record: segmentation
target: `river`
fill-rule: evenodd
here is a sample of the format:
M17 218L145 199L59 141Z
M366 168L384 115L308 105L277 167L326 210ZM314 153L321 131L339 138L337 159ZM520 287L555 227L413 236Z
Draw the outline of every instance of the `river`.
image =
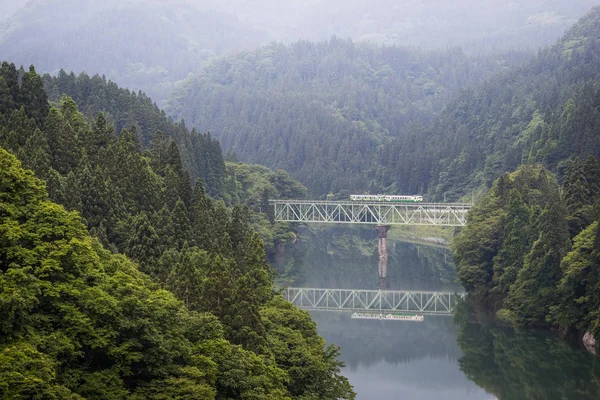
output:
M598 358L585 352L580 345L564 341L547 332L521 330L480 323L469 305L462 304L455 317L426 316L424 322L356 320L346 313L311 312L319 331L329 344L341 346L341 359L345 364L343 372L354 386L358 400L382 399L519 399L600 399L600 362ZM375 289L382 283L378 276L376 234L369 229L330 228L301 231L300 241L286 258L287 266L279 265L280 270L287 269L291 281L298 286L316 288ZM462 290L455 282L455 274L448 248L390 241L388 269L385 285L391 290Z

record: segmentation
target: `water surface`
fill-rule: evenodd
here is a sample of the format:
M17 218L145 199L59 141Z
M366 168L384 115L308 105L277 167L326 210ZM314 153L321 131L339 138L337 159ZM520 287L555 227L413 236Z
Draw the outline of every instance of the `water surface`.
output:
M358 400L432 399L572 400L600 399L600 363L598 358L585 352L580 346L557 338L550 333L480 324L469 304L464 304L454 317L426 316L424 322L355 320L348 313L312 312L319 331L328 343L342 346L341 359L346 365L343 371L355 388ZM381 281L378 275L376 234L374 230L343 227L301 231L301 240L286 256L279 269L286 272L292 286L320 288L376 289ZM448 249L393 241L389 243L388 271L385 281L389 290L463 291L455 281L455 272Z

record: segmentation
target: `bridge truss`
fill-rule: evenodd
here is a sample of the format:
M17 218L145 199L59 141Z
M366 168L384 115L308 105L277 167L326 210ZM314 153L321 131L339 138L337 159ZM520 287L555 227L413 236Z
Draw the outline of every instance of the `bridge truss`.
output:
M466 226L466 215L472 204L464 203L405 203L333 201L281 200L271 200L270 202L274 209L275 220L285 222L320 223L374 224L379 225L417 225L440 226Z
M437 315L452 315L454 308L459 297L464 297L463 293L416 291L368 290L338 289L292 288L288 288L284 294L288 300L298 307L307 310L344 311L360 312L365 311L374 311L389 312L393 311Z

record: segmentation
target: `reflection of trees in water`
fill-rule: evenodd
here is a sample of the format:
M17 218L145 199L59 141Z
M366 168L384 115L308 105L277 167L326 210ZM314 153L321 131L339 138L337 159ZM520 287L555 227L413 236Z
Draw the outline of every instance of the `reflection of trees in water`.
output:
M548 333L528 330L517 330L510 328L485 325L476 322L468 305L464 304L458 309L455 319L458 330L458 344L464 355L459 361L461 369L467 377L484 389L502 399L600 399L600 359L565 341L557 338Z
M283 274L287 278L287 284L309 287L376 289L378 282L377 234L375 227L359 227L330 226L321 228L302 228L299 235L299 241L294 245L286 246L286 263ZM455 270L451 262L449 250L443 248L409 243L388 241L388 288L396 289L441 290L445 288L454 288Z
M317 323L319 332L328 342L342 347L342 360L352 369L361 366L367 367L382 361L393 364L406 363L425 358L434 358L456 360L462 355L456 344L456 330L450 317L426 317L424 322L412 322L361 320L354 320L350 318L350 314L344 314L325 312L315 312L312 317Z

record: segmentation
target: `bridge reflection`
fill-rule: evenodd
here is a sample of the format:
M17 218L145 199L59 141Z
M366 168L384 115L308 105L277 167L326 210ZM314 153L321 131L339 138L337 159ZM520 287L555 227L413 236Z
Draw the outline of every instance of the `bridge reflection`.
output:
M436 315L445 315L449 316L453 314L458 298L463 297L464 293L422 291L382 290L334 289L312 288L287 288L284 294L287 299L299 308L307 310L340 311L359 312L363 311L402 312Z

